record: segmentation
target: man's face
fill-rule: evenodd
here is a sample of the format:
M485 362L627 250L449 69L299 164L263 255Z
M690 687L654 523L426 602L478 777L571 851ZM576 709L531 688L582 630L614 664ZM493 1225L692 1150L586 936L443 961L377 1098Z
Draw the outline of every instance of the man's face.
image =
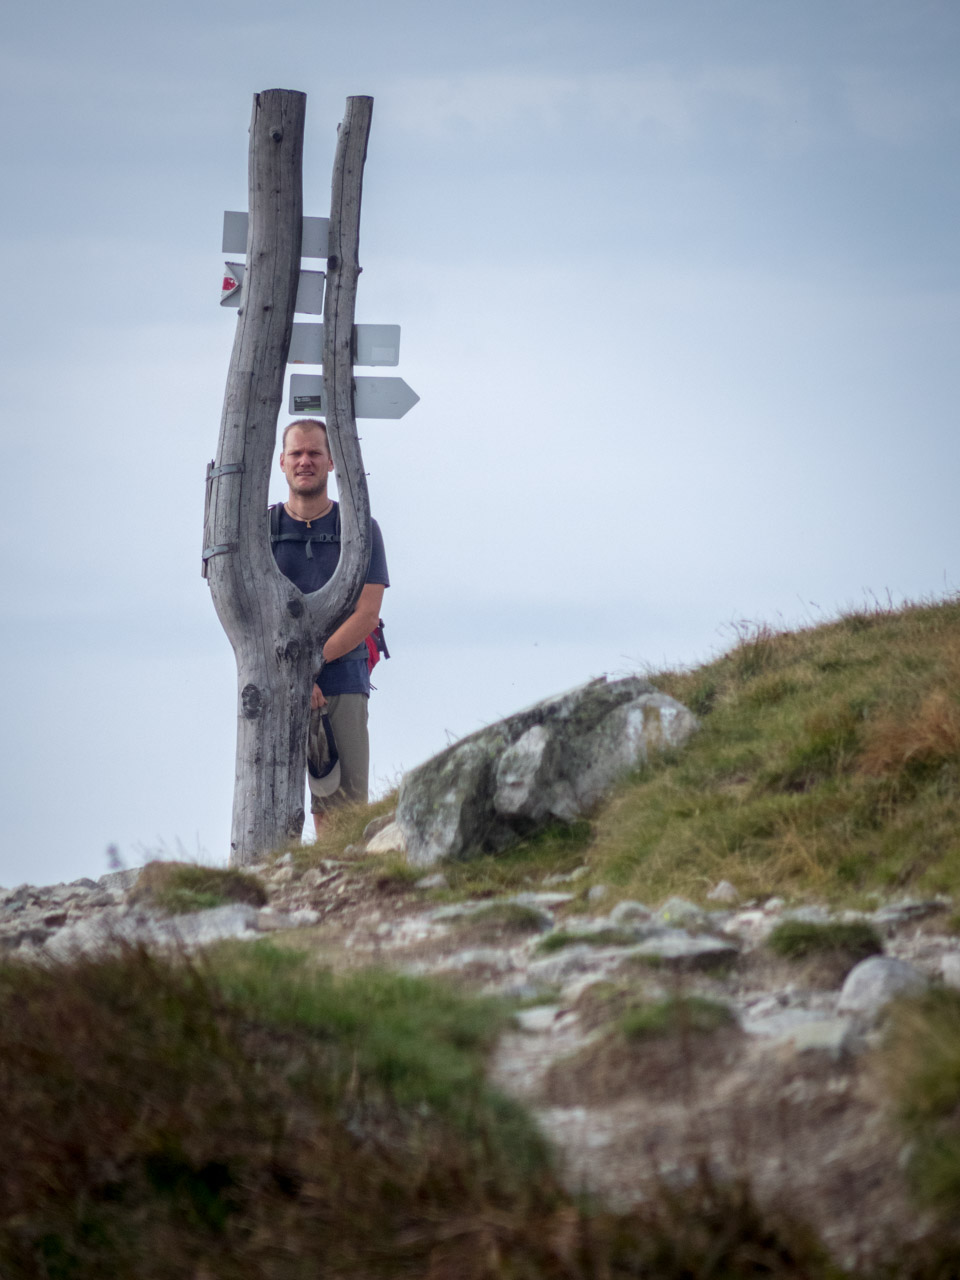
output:
M280 467L286 478L291 494L304 497L317 496L325 493L328 477L334 466L323 432L317 428L297 428L289 430L284 450L280 456Z

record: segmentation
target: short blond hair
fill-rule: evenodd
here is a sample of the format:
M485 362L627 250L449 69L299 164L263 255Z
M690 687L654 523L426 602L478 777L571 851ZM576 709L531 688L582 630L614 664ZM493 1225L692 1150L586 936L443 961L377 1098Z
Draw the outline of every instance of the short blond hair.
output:
M326 446L329 454L329 440L325 423L318 419L308 418L291 421L284 429L282 437L282 447L281 452L285 451L286 443L289 432L294 428L309 429L318 429L323 432Z

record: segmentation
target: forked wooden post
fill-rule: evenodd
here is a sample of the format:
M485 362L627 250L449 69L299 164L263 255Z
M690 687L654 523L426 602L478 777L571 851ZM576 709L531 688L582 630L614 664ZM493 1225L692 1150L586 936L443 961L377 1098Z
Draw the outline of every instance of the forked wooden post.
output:
M237 752L230 861L241 866L301 835L304 819L305 760L311 681L321 665L323 643L354 607L362 588L371 548L369 502L353 409L352 346L362 174L373 99L348 99L334 166L330 261L333 301L325 312L326 341L335 349L331 359L325 347L324 378L340 502L343 543L337 572L322 590L306 596L276 568L269 541L267 498L299 277L302 218L302 157L306 95L287 90L271 90L255 95L249 153L249 224L243 297L228 375L217 455L208 468L203 562L216 610L235 652L238 674Z

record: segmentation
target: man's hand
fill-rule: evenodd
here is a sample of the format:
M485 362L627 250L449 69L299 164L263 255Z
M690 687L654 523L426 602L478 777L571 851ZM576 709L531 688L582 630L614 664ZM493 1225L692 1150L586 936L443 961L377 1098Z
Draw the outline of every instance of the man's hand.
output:
M311 693L311 710L316 710L321 709L326 705L327 701L323 694L319 686L314 683Z

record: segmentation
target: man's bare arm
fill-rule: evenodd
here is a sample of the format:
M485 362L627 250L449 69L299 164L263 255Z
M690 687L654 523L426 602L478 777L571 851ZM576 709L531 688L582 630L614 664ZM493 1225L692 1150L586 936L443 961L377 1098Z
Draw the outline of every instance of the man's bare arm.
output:
M334 632L325 644L323 652L325 662L330 662L342 656L358 646L378 625L384 590L384 585L368 583L364 586L353 614Z

